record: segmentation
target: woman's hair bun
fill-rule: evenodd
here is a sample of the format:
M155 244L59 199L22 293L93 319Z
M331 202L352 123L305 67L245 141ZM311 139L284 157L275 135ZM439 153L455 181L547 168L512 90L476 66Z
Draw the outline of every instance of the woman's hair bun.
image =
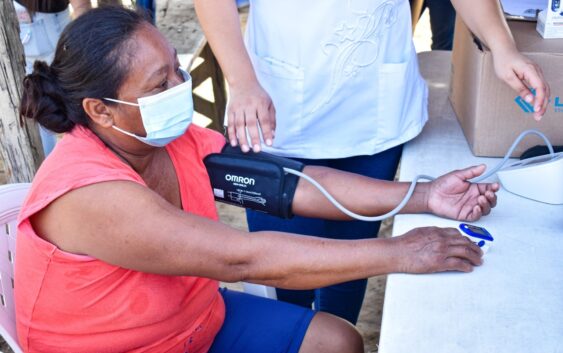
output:
M24 78L23 85L22 99L20 105L20 118L27 118L34 119L45 128L54 132L60 133L69 131L74 127L75 123L68 119L65 106L64 93L60 87L56 76L46 62L42 61L35 61L33 68L33 72Z

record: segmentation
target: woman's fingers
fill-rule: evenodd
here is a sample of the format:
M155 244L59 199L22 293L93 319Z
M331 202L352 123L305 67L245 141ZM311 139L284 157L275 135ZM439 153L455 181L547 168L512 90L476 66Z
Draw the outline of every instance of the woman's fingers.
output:
M244 131L247 135L250 141L250 147L255 153L260 152L261 148L260 134L258 120L258 114L257 110L252 107L247 108L244 113L245 115L245 120Z
M483 174L483 173L486 169L486 165L484 164L479 164L481 165L473 166L460 170L459 169L456 173L464 180L468 180L474 178Z
M491 206L486 196L482 195L481 195L477 197L477 202L481 209L482 215L487 215L489 214L491 210Z
M524 76L526 80L531 86L535 91L535 98L533 103L534 109L534 116L538 121L544 115L546 110L548 97L548 89L542 74L541 72L535 64L527 64L524 70Z
M272 115L269 107L260 105L257 111L257 117L260 129L264 143L268 146L271 146L273 143L273 128Z
M490 190L487 190L485 193L485 197L486 197L491 207L492 208L496 207L497 202L497 198L496 193Z
M477 205L473 205L470 210L466 216L465 219L469 221L474 221L479 220L482 216L483 215L482 211L481 206Z
M476 250L471 247L473 246L451 246L449 250L449 258L454 257L469 261L473 266L478 266L482 264L482 253L480 249L475 244L471 244L478 248Z
M233 148L234 147L238 144L235 126L236 113L229 108L228 113L227 130L228 134L229 142Z
M243 152L248 152L250 149L248 145L248 138L246 132L246 118L244 110L238 110L235 114L234 124L239 145L240 145Z
M468 273L473 271L473 266L470 262L470 261L463 259L454 257L450 257L445 260L444 265L444 271L455 271L464 272Z
M483 252L475 243L460 234L458 230L454 228L444 228L429 227L413 229L403 236L398 238L399 242L397 245L401 248L404 254L403 261L403 272L416 273L428 273L454 270L459 271L470 272L472 267L481 265Z

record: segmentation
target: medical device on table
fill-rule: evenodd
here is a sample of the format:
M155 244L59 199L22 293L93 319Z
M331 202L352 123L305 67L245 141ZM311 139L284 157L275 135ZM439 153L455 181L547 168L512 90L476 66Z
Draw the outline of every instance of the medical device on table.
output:
M312 184L333 204L342 212L352 218L364 221L380 221L395 215L405 206L413 194L417 181L421 179L432 180L436 178L425 175L417 175L412 182L403 200L392 210L384 215L374 216L359 215L345 208L316 181L302 172L304 164L297 161L264 153L242 153L240 149L226 145L221 153L210 154L203 160L210 178L215 200L260 211L284 218L293 217L291 205L299 178L303 178ZM553 204L563 204L563 152L555 153L552 146L545 135L535 130L528 130L519 135L501 162L487 173L467 181L477 183L497 173L501 183L506 190L530 199ZM550 154L516 162L501 169L522 139L529 134L537 134L547 143ZM460 229L471 238L475 238L475 234L490 234L480 227L461 224ZM491 242L493 237L479 239ZM479 245L479 240L475 242Z
M495 239L492 236L485 228L465 223L460 223L459 227L462 232L462 234L471 240L482 249L485 254L490 247L490 243Z
M514 163L498 171L497 175L501 183L506 190L515 194L534 200L550 204L563 204L563 152L559 152L522 160Z

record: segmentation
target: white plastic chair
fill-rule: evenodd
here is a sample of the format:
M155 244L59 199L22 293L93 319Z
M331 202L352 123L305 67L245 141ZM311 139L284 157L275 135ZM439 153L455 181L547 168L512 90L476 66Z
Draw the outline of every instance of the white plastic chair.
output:
M277 300L277 297L275 288L263 285L255 284L251 283L243 282L243 288L244 292L250 294L258 296Z
M16 222L19 211L31 184L25 183L19 184L0 185L0 334L15 353L23 353L17 341L15 312L14 299L14 269L16 237Z

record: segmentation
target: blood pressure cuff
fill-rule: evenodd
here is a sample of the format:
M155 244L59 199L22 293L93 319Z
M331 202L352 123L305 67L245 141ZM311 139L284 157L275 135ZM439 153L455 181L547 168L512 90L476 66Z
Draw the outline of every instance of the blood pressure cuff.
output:
M233 147L227 144L221 152L208 155L203 161L206 167L210 178L215 200L222 202L263 212L283 218L289 218L293 217L292 208L292 203L299 177L284 172L283 167L301 171L305 168L303 163L289 159L272 155L264 152L255 153L253 152L243 153L239 147Z

